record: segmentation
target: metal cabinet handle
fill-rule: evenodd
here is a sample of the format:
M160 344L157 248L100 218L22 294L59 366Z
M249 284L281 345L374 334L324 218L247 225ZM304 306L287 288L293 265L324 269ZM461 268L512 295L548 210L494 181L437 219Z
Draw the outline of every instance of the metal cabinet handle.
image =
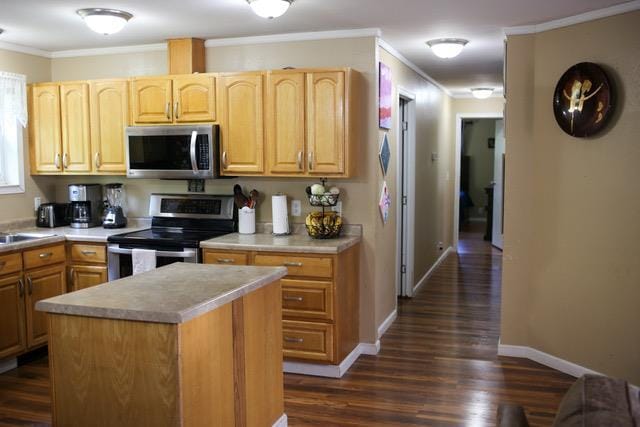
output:
M27 280L29 295L32 295L33 293L33 282L31 277L29 276L27 276Z
M65 169L68 168L68 154L66 153L64 153L62 157L62 160L63 166Z
M100 154L99 152L96 152L95 157L95 164L96 168L100 168L101 167Z
M297 338L285 336L284 339L285 342L294 343L302 343L304 342L303 338Z
M25 287L24 282L22 278L20 278L18 283L19 285L19 297L23 297L25 292Z
M84 250L80 252L82 253L82 254L87 256L90 255L97 255L97 252L96 251L92 251Z
M69 291L73 291L73 285L75 269L73 268L71 268L69 272L69 276L68 281L69 281L68 285L68 289Z
M177 119L179 118L179 102L176 101L174 105L174 118Z
M54 254L50 252L46 252L48 253L40 253L39 256L40 259L46 259L52 256Z
M302 160L303 152L301 151L299 151L297 155L297 163L298 169L302 170L303 169L303 165Z
M308 155L308 168L309 170L313 170L313 153L311 150Z
M61 168L60 159L61 157L59 153L57 153L55 157L54 163L57 170Z
M228 168L227 167L227 154L225 150L222 154L222 164L224 169Z
M303 265L303 263L301 262L284 262L283 265L289 267L302 267Z
M284 296L283 296L283 299L286 301L292 301L301 302L303 301L303 297Z
M171 120L170 111L170 102L167 102L165 108L165 114L167 118L167 119Z
M228 264L235 263L235 261L234 259L224 258L218 258L217 261L219 263Z

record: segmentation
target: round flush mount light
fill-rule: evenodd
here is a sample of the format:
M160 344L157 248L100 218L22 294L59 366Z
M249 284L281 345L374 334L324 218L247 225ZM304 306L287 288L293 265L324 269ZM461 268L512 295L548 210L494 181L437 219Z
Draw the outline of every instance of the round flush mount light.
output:
M88 27L95 32L106 35L117 33L122 30L125 25L133 16L133 15L127 12L113 9L95 8L89 8L77 10L77 14L82 17Z
M294 0L247 0L252 9L254 13L261 17L265 18L270 19L276 18L282 16L288 9Z
M432 50L435 55L441 58L446 59L453 58L459 55L465 46L469 41L465 39L453 38L444 38L440 39L436 39L425 42Z
M484 99L489 98L492 94L495 88L491 88L483 87L481 88L472 88L470 89L473 96L474 97L478 99Z

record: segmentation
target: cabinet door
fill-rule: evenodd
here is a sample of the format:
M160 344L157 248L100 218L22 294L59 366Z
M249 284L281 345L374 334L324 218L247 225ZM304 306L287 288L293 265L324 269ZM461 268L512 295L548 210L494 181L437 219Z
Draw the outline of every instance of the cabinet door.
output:
M27 344L29 348L37 345L46 343L48 336L46 314L35 310L35 305L38 301L60 295L64 293L66 288L65 269L64 263L55 266L26 272L26 314L27 336Z
M340 174L344 173L345 145L345 72L328 72L308 73L307 78L307 154L308 172L313 175Z
M111 81L99 81L91 82L91 140L94 171L106 173L126 173L125 145L125 130L128 124L129 108L128 82L124 80L115 80Z
M304 173L305 117L305 73L281 73L273 72L268 75L266 103L266 126L268 161L268 172L276 174Z
M131 81L131 99L132 121L137 124L152 123L171 123L173 119L172 116L172 81L168 78L160 78L156 79L135 79Z
M61 118L62 138L63 168L66 172L91 173L91 152L90 137L89 114L89 87L88 83L80 83L76 84L60 84L61 108Z
M19 353L26 349L25 330L24 287L21 274L0 278L0 359Z
M188 122L211 122L216 120L215 107L215 77L211 75L188 75L174 78L173 83L174 121L179 123Z
M69 268L69 277L71 282L69 286L70 291L75 291L83 289L105 283L108 281L107 266L73 266Z
M31 169L31 173L41 173L62 172L61 130L60 121L60 98L59 87L56 83L46 85L36 85L31 88L31 104L30 133Z
M220 92L218 97L222 116L220 121L222 148L222 174L232 175L245 173L252 174L264 172L263 157L264 140L263 135L263 75L255 74L241 74L227 75L220 78Z

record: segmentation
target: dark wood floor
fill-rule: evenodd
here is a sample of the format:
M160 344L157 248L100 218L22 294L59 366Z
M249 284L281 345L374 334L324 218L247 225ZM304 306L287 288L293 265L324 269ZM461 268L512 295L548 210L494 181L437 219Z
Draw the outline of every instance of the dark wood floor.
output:
M496 356L499 328L501 253L482 240L481 234L472 229L470 233L461 233L460 254L450 255L413 299L398 301L398 318L382 339L382 348L378 356L362 356L341 380L285 374L285 408L291 426L415 426L482 426L494 424L497 405L505 402L524 405L532 425L550 425L562 395L573 381L571 377L527 360ZM0 376L0 425L49 425L51 419L47 359L41 358Z

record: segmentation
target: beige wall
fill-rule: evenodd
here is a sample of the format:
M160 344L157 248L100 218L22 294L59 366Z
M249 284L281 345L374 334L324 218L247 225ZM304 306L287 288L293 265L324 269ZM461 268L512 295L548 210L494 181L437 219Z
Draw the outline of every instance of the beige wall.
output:
M495 138L495 119L475 119L468 121L471 125L466 125L463 137L463 154L470 157L469 193L474 205L472 209L469 213L471 218L486 219L485 208L487 200L485 189L493 180L494 176L494 149L488 148L488 138Z
M637 244L640 239L640 179L638 135L640 131L640 87L638 78L640 67L640 12L633 12L533 35L511 36L508 40L507 88L505 234L501 339L503 344L525 345L603 373L624 378L640 385L640 309L640 266ZM570 65L584 61L600 63L612 77L618 98L614 117L606 130L598 136L586 140L565 135L554 121L551 100L557 80Z
M0 222L5 220L30 217L34 216L34 197L41 197L44 203L53 195L53 185L45 178L32 178L29 173L28 148L28 133L26 128L23 133L24 137L25 177L25 193L0 195ZM51 65L49 59L0 49L0 71L12 72L26 75L28 83L51 80Z
M376 217L376 238L379 245L376 269L376 275L383 279L377 282L383 287L376 294L385 296L378 300L378 307L376 311L376 320L378 325L395 309L396 297L396 238L397 211L400 189L397 178L398 142L397 128L398 116L398 93L399 87L415 96L416 126L416 141L415 166L416 176L415 213L414 276L410 279L414 285L424 276L441 254L437 247L438 242L443 242L446 248L452 244L452 192L448 191L452 173L453 148L449 125L450 98L432 83L422 77L383 49L379 49L380 61L390 67L393 81L392 129L387 132L391 149L391 161L386 180L392 199L391 211L388 223L383 226L379 213ZM374 195L378 199L383 178L379 163L375 166ZM431 152L437 152L440 158L436 161L431 161ZM380 144L385 131L380 130L376 144Z

